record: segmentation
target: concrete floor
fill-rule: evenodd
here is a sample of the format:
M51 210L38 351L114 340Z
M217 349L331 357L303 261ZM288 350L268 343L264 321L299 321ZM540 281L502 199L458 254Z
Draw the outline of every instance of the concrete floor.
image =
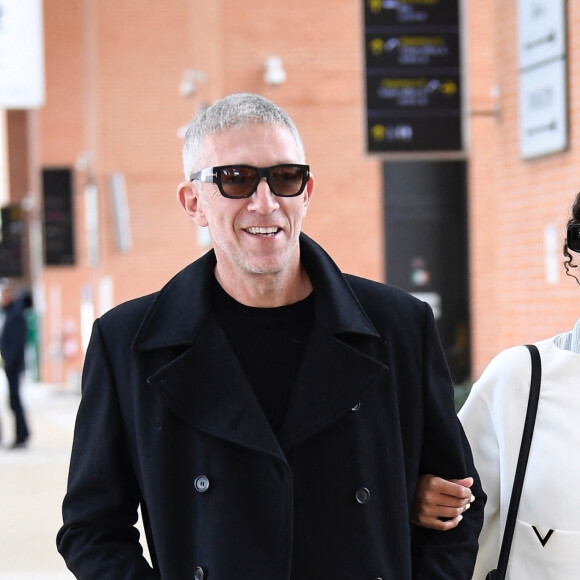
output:
M26 449L13 450L7 449L13 440L13 423L8 404L8 397L4 375L0 371L0 419L2 438L0 456L0 580L70 580L75 578L67 569L56 549L55 536L61 524L61 504L65 489L75 415L80 397L77 393L66 392L50 385L25 381L22 388L23 399L31 432L30 442Z

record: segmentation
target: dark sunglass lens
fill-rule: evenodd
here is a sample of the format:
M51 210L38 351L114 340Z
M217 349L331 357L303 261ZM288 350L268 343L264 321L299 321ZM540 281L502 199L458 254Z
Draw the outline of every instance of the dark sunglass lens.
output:
M227 196L237 198L247 197L252 193L259 178L255 170L249 167L233 166L228 166L221 168L218 174L219 182L223 191Z
M282 196L290 196L298 194L303 186L304 180L304 172L303 168L297 165L282 165L275 167L270 171L269 180L270 186L275 194Z
M580 252L580 224L572 224L568 226L567 233L567 244L570 250L576 252Z

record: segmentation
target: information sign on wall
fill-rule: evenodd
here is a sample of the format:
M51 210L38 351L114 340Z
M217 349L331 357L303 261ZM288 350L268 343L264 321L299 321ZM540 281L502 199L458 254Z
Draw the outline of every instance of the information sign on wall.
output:
M565 0L519 0L518 5L519 106L520 155L525 159L553 153L567 149L568 143L567 79Z
M43 202L44 246L45 253L44 262L46 266L74 265L75 261L74 229L73 186L72 170L68 168L44 168L42 172Z
M19 278L23 276L23 256L24 218L22 206L18 205L11 205L0 208L0 278Z
M458 0L365 0L365 41L367 147L369 152L414 152L461 151L463 147L462 119L461 52Z

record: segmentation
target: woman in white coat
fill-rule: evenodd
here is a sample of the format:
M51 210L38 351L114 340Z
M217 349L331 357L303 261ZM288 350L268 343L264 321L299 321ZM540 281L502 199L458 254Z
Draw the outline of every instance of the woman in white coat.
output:
M542 366L541 389L537 416L510 555L507 574L507 580L567 580L580 577L580 496L577 492L580 469L578 455L580 448L580 318L571 331L535 343L540 353ZM503 350L489 363L458 414L470 443L483 488L487 495L484 524L479 540L480 546L473 580L484 580L488 571L496 567L514 478L530 387L531 361L529 351L522 345ZM428 527L446 529L458 525L462 513L469 505L464 498L470 493L463 485L425 475L420 482L414 516L417 522ZM572 207L572 216L568 223L564 252L566 273L579 281L580 245L580 192ZM440 517L453 518L443 522Z

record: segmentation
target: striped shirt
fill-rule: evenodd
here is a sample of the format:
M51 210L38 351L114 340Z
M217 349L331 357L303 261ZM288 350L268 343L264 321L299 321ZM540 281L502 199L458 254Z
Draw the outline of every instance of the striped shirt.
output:
M570 331L559 335L555 338L554 343L560 348L564 350L568 350L578 354L580 354L580 319L578 319L574 326L574 328Z

